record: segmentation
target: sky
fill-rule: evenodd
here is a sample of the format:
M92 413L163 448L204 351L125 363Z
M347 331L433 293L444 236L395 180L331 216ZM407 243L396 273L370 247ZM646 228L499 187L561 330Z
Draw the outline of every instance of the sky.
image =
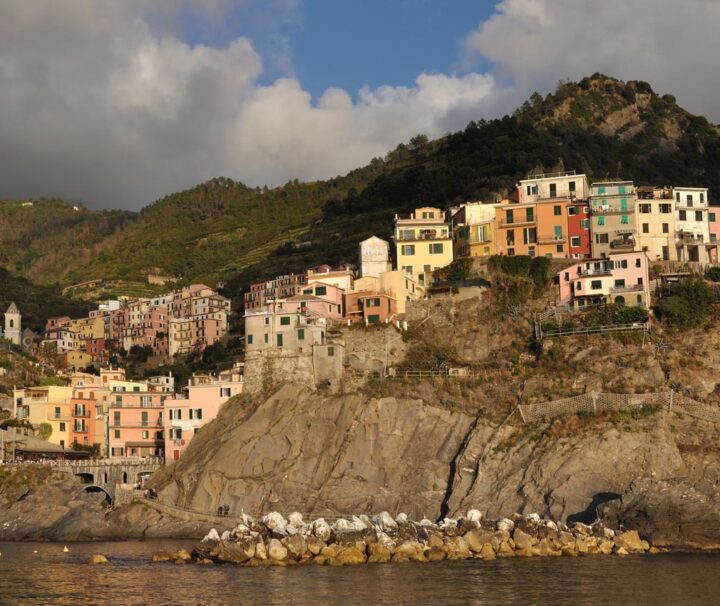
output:
M464 127L470 120L498 117L511 112L535 91L552 92L560 79L578 79L596 72L650 82L658 93L673 93L684 108L720 122L720 72L717 68L720 1L714 0L341 0L0 0L0 198L62 197L95 208L141 208L156 199L220 175L254 186L333 177L361 166L421 132L433 138Z

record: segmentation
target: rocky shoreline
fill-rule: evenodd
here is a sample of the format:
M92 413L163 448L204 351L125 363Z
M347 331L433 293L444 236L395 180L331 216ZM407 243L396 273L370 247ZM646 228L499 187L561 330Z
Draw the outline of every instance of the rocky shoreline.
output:
M461 518L446 518L438 524L426 519L416 522L401 514L394 518L385 512L370 518L366 516L353 516L351 520L339 519L331 525L321 518L306 523L299 513L290 514L287 520L279 513L273 512L258 520L245 514L238 527L221 535L213 528L192 551L160 552L152 556L155 562L214 564L232 564L244 566L285 566L303 564L339 566L369 563L479 559L492 560L499 557L576 556L599 554L624 556L633 553L659 553L666 550L653 546L634 530L616 531L597 522L591 526L577 522L570 526L542 518L537 514L517 514L498 520L484 519L479 511L471 509Z

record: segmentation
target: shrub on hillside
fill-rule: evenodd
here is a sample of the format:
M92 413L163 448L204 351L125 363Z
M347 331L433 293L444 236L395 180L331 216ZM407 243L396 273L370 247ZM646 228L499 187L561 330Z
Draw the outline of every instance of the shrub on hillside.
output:
M671 326L678 328L689 328L700 325L710 314L714 300L713 292L709 285L702 279L694 279L675 285L669 295L660 299L654 309L657 316Z
M705 274L705 278L713 282L720 282L720 267L712 267L708 268Z
M472 259L468 258L460 258L454 260L451 264L443 268L438 269L433 272L433 275L436 280L443 281L459 281L468 279L470 277L472 266Z
M533 282L536 292L540 291L546 286L549 279L549 273L551 265L551 259L544 257L531 257L526 255L508 256L495 255L489 258L489 265L492 270L514 276L530 278Z

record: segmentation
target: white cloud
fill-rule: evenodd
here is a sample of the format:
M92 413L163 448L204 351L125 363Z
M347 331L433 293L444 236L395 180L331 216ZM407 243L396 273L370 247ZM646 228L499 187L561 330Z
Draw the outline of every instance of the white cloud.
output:
M715 0L544 0L505 0L496 6L496 14L479 26L464 42L467 54L489 58L500 77L510 78L523 96L535 89L545 92L551 90L560 78L578 79L598 71L624 79L647 80L660 92L671 92L691 111L720 121L720 72L716 69L717 33L720 28L720 2Z
M458 77L422 73L413 87L382 87L375 90L364 89L354 104L346 91L331 88L315 103L294 77L280 79L265 87L258 83L263 63L248 39L238 38L222 49L187 45L168 29L158 28L156 11L152 27L145 16L150 4L141 0L125 3L108 0L29 0L19 3L0 3L0 157L0 196L59 195L98 206L121 206L137 208L162 195L221 174L252 184L280 184L292 178L315 179L343 173L381 155L420 131L434 136L464 125L470 117L485 115L496 91L492 77L474 74ZM219 0L209 6L214 19L229 3ZM288 14L297 6L294 0L275 0Z
M720 3L708 0L686 0L681 3L657 0L506 0L498 5L498 12L468 37L464 45L469 57L481 55L493 61L492 73L459 75L421 73L411 87L387 86L361 90L355 102L345 90L330 87L315 103L293 74L289 53L282 38L277 38L277 55L264 58L288 76L262 85L263 60L247 38L237 38L222 48L186 44L179 36L177 22L188 13L216 24L229 10L252 5L250 19L262 20L262 7L272 7L268 20L293 20L299 0L211 0L174 0L161 4L147 0L25 0L0 4L0 197L58 195L97 206L138 208L156 198L220 174L254 185L283 183L292 178L311 179L330 177L357 167L420 132L433 136L464 127L470 119L493 117L510 111L534 89L549 91L560 77L578 78L599 70L626 78L648 79L663 92L672 92L692 109L719 117L720 75L712 64L715 31L720 23Z

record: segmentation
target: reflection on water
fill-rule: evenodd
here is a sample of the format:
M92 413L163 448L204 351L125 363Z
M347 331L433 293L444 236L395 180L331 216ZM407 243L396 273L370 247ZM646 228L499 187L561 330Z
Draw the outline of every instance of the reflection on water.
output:
M63 553L61 544L35 543L0 543L0 604L27 605L49 605L142 604L146 605L191 604L261 604L265 605L304 604L460 604L720 604L720 555L692 554L669 554L653 556L570 558L499 559L493 562L472 561L425 564L411 563L361 566L349 568L307 567L249 569L229 566L154 564L149 562L152 552L190 546L187 542L155 541L70 544L70 553ZM104 553L111 561L106 567L86 564L91 553Z

